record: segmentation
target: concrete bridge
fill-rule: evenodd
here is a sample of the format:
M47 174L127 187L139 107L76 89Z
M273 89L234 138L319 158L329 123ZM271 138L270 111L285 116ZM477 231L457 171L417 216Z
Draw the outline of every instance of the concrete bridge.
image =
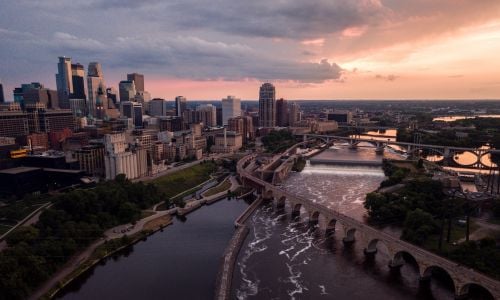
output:
M237 168L240 177L244 184L257 188L263 197L272 201L277 208L284 208L287 202L292 209L292 214L299 215L302 209L308 213L310 223L318 223L321 217L327 225L325 234L329 235L333 233L342 235L344 244L359 243L364 247L366 255L374 255L381 244L385 245L391 258L389 268L399 268L406 262L404 257L409 255L415 259L422 282L429 282L434 271L439 270L446 272L453 282L455 295L458 299L466 297L471 286L481 287L490 293L494 299L500 299L500 282L467 267L463 266L401 240L396 237L380 231L359 221L319 204L315 203L313 199L306 199L283 190L276 186L253 175L252 171L245 169L256 156L249 155L239 161Z
M364 138L357 136L351 136L347 137L343 136L308 134L298 135L302 136L304 141L312 139L320 139L324 141L328 144L332 145L336 142L348 143L351 148L357 148L361 142L369 143L375 146L375 151L381 154L387 146L397 146L409 155L413 155L423 150L429 152L434 155L439 155L444 158L439 162L448 166L479 168L484 169L490 169L491 165L485 165L483 161L483 157L490 154L500 154L500 150L494 149L485 149L447 146L420 144L393 141L389 139L385 140L372 138ZM475 156L475 161L470 164L466 165L456 163L453 158L457 154L463 153L468 152Z

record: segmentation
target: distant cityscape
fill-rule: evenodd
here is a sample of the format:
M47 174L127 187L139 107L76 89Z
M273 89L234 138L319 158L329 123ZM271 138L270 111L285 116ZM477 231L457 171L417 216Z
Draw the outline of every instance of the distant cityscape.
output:
M24 192L50 188L43 174L49 172L53 176L61 176L70 182L77 183L81 177L87 176L85 180L113 179L119 174L124 174L130 179L153 176L167 170L172 163L200 159L210 153L234 153L243 148L255 147L256 137L265 135L276 128L288 128L294 133L324 133L338 131L339 125L368 126L373 124L396 126L407 124L413 115L410 110L419 110L419 106L409 106L404 112L392 102L358 102L290 101L278 97L280 91L271 83L263 83L258 90L258 103L247 101L242 102L237 96L228 96L217 102L202 102L190 101L184 96L178 96L173 100L154 98L146 90L147 78L144 74L133 73L127 74L117 87L107 86L100 62L90 62L86 71L84 66L67 57L59 57L56 76L57 90L48 89L40 82L23 83L12 91L13 101L7 101L0 82L0 105L1 169L17 168L12 171L18 176L39 172L40 180L30 180L40 184L18 185L2 185L6 192ZM463 109L465 102L455 111L449 109L449 103L442 101L430 108L437 114L444 106L447 114L460 113L472 114L485 112L490 105L486 101L486 108ZM384 119L381 123L378 115L382 110ZM416 101L420 107L426 103ZM488 109L492 114L499 111ZM60 186L61 180L54 180Z

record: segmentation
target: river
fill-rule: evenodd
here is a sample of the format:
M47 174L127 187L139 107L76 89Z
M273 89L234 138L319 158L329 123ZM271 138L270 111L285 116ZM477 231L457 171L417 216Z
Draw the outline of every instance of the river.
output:
M234 232L234 221L244 210L248 205L242 200L229 200L225 199L211 205L202 207L196 211L188 215L185 221L175 219L173 225L165 228L163 232L158 232L149 237L145 242L139 242L93 268L85 274L73 282L59 294L57 298L70 299L213 299L216 275L219 269L222 255Z
M389 257L385 248L380 248L374 259L367 259L355 243L352 247L344 247L340 233L331 240L324 237L325 220L320 218L319 229L308 226L307 215L303 210L301 218L292 220L289 206L285 212L276 212L270 204L258 209L247 224L252 229L240 252L233 280L233 299L312 299L453 299L453 292L437 281L433 280L430 289L419 289L417 269L411 264L405 264L401 269L400 274L391 273L388 267ZM385 177L381 169L377 168L316 165L308 164L301 173L292 173L284 183L283 188L303 196L311 198L317 202L342 212L362 221L366 212L363 206L365 194L375 189ZM354 159L362 159L368 155L364 151L373 151L373 149L359 149L353 152L346 148L322 152L319 158L329 157L340 151Z

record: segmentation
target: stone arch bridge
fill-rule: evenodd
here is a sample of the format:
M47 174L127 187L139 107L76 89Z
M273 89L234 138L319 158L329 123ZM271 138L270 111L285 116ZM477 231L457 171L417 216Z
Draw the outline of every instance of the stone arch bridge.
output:
M388 250L391 260L389 266L395 268L402 266L405 262L403 256L408 255L413 257L418 266L420 276L422 280L430 280L433 271L437 269L446 272L453 281L455 294L458 299L466 297L471 286L479 286L488 291L494 299L500 299L500 282L469 268L446 259L395 237L322 205L316 203L310 199L297 196L254 176L246 167L255 157L255 155L249 155L240 160L237 167L240 178L245 185L249 185L258 189L264 198L272 200L278 208L284 207L287 202L292 209L292 214L300 214L300 210L304 209L309 215L309 222L316 223L321 216L327 222L326 234L330 234L335 231L335 226L341 223L343 230L343 243L360 243L365 249L365 254L375 254L379 245L384 244Z

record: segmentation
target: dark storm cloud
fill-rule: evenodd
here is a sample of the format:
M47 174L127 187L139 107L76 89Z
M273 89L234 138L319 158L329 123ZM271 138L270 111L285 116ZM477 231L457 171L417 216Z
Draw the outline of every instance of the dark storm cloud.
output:
M255 0L245 1L223 0L204 1L200 0L96 0L78 1L74 0L14 1L0 0L0 62L0 77L10 85L31 80L30 76L46 78L53 86L57 55L68 55L81 62L99 61L113 73L134 68L168 77L202 80L218 79L237 80L249 78L267 80L290 80L305 83L314 83L341 79L343 71L337 64L320 58L356 53L366 50L372 51L418 38L434 36L498 16L499 0L419 0L411 1L389 0ZM305 43L306 40L323 40L319 44Z

